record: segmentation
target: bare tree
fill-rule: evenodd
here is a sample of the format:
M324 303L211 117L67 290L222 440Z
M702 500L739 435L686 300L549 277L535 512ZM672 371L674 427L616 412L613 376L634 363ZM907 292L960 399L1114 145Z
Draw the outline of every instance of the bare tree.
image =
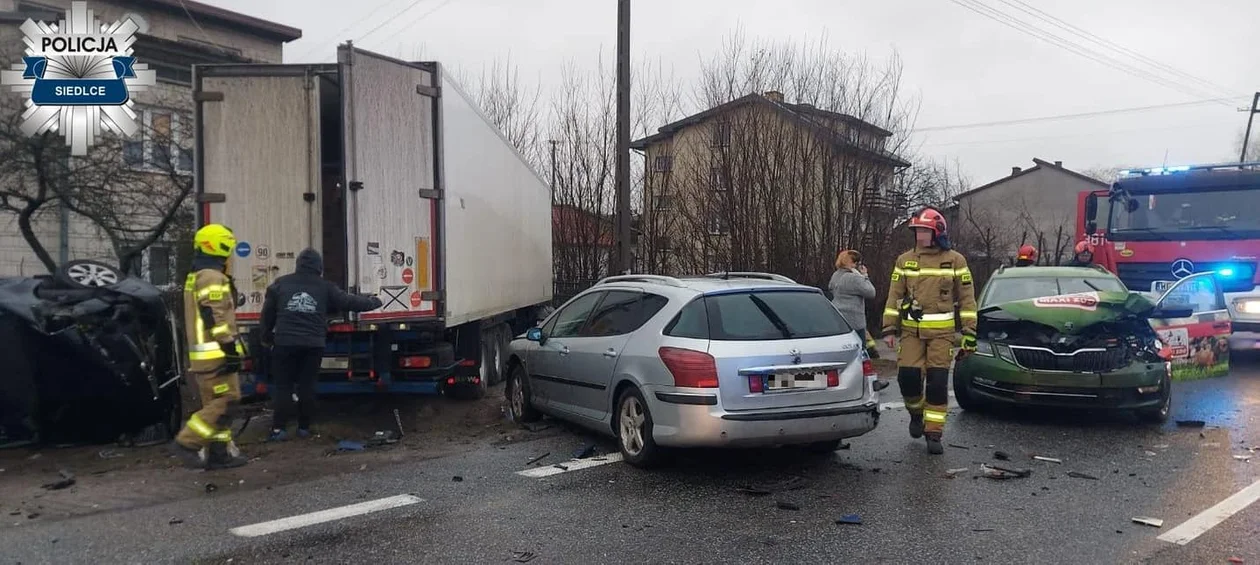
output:
M511 145L537 170L544 170L544 153L542 134L545 130L544 111L541 101L542 92L540 80L531 87L521 80L519 69L512 61L510 54L503 58L494 60L488 68L484 67L479 75L474 76L462 69L456 71L457 80L469 90L474 102L497 128L501 131Z

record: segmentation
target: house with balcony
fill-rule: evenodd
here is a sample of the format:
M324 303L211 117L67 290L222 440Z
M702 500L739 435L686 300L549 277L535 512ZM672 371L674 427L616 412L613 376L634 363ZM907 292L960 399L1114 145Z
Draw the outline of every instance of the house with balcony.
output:
M807 279L829 276L837 249L867 245L876 226L889 225L906 212L906 198L893 190L895 173L911 165L886 148L893 133L867 120L801 103L786 102L783 94L775 91L747 95L663 126L656 133L631 144L645 159L641 208L639 262L644 270L673 274L735 270L769 270Z
M233 63L281 63L284 45L301 37L301 30L192 0L89 0L87 6L103 24L129 17L139 26L133 46L136 62L156 71L157 87L133 93L140 132L116 145L119 167L153 175L154 182L167 182L162 176L173 177L172 182L191 181L193 169L192 68L194 64ZM114 248L93 222L52 202L38 212L33 223L35 234L57 263L78 259L116 260ZM28 19L53 23L65 18L72 0L0 0L0 49L6 59L22 56L23 34L19 28ZM16 214L0 211L0 276L39 275L48 271L18 231ZM126 265L144 272L157 284L171 283L176 264L173 238L167 238L145 250L140 265ZM155 225L159 218L137 217L136 225ZM174 227L187 230L192 225L183 221ZM18 97L14 92L4 92L0 95ZM15 61L6 60L1 63L7 66Z

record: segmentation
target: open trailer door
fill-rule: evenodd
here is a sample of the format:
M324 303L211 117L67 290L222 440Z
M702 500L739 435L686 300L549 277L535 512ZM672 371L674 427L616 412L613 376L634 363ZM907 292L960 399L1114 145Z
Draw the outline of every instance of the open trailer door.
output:
M418 63L408 63L342 44L337 52L341 71L345 145L345 173L350 196L347 208L349 281L360 293L378 295L384 304L381 309L360 315L367 321L427 319L438 315L439 285L439 207L436 105L440 90L435 85L433 69Z
M1157 312L1176 313L1176 317L1152 317L1151 324L1165 344L1171 347L1174 380L1191 380L1228 375L1229 369L1229 335L1231 331L1231 319L1220 284L1214 273L1198 273L1176 281L1160 297L1157 303Z
M201 225L219 222L233 230L238 243L230 266L238 292L237 318L248 322L259 318L266 289L276 277L294 272L296 255L305 247L322 250L321 208L315 195L320 195L320 115L317 76L312 67L300 65L200 65L195 68L196 187Z

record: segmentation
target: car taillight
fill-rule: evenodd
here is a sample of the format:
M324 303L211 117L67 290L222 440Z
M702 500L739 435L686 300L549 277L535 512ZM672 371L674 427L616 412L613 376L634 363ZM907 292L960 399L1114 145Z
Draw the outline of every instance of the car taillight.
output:
M426 356L408 356L399 358L399 365L404 368L419 369L427 368L431 366L431 358Z
M877 377L876 371L874 370L873 363L870 359L865 359L862 364L863 376L872 378Z
M751 375L748 377L749 381L749 390L753 393L760 393L764 392L764 377L760 375Z
M826 372L827 382L827 387L838 387L840 382L839 376L839 372L836 370L830 370Z
M657 351L660 357L674 378L674 386L698 388L715 388L719 386L715 360L712 356L704 352L672 347L662 347Z

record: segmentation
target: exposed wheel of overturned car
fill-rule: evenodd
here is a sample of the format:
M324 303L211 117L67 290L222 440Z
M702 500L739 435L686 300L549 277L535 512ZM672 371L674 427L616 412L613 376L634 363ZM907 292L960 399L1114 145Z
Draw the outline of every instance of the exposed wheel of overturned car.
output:
M58 284L63 285L68 288L81 289L87 289L106 288L118 284L124 277L118 269L99 261L87 260L74 260L59 266L54 273L54 278Z

